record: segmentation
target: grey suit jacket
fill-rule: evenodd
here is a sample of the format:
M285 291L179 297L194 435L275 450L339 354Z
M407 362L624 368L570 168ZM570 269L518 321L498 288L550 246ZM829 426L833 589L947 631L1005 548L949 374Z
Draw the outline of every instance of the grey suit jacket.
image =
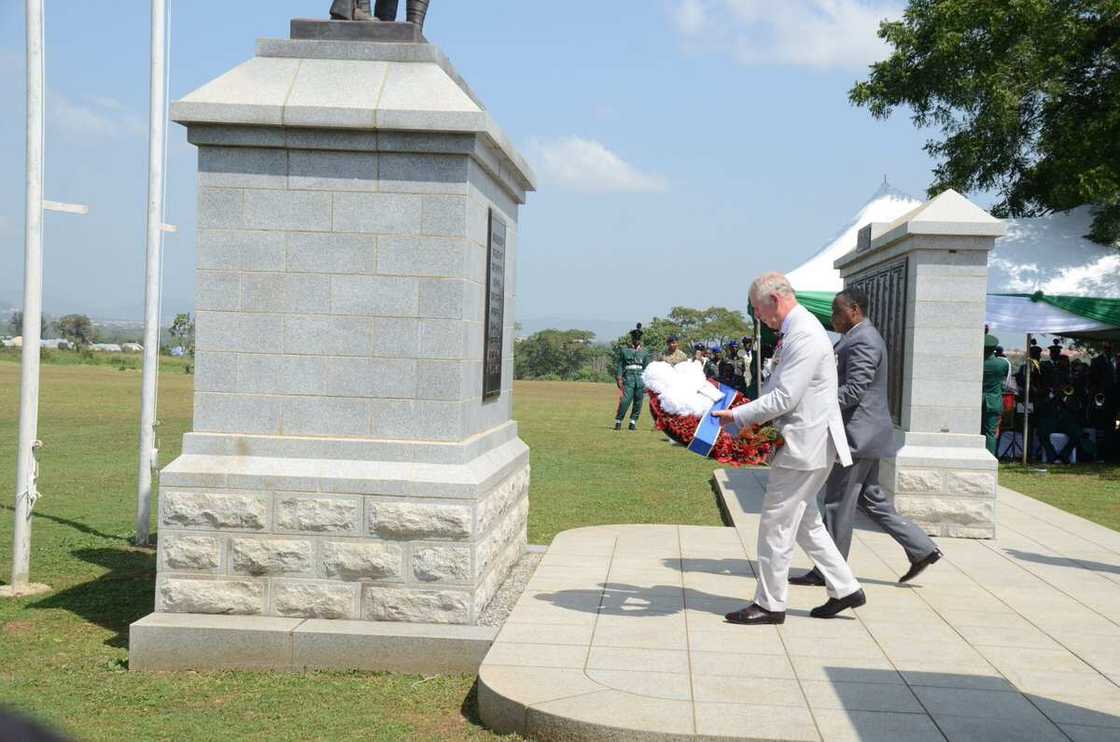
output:
M888 366L887 351L884 340L871 322L865 319L861 324L848 331L836 345L839 404L850 449L854 460L888 457L893 451L893 423L889 412L888 391Z

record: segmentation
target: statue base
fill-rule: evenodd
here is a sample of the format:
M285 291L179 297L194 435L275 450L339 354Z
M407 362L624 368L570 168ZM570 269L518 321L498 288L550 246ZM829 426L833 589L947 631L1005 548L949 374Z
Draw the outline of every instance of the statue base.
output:
M294 40L347 41L359 41L389 43L427 43L418 25L406 22L356 21L309 19L291 19L290 38Z

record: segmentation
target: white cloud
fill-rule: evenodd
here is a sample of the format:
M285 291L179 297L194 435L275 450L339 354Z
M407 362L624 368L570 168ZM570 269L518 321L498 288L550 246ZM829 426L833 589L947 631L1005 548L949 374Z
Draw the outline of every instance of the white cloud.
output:
M527 149L529 159L544 180L558 186L585 192L660 192L668 190L668 180L662 176L644 172L631 165L598 141L574 136L555 138L535 138L529 142Z
M46 97L46 118L48 125L57 125L71 133L112 138L123 136L148 136L148 127L143 117L127 109L121 102L111 98L90 97L80 101L74 100L56 90L48 90Z
M900 17L904 8L901 0L731 0L685 0L668 6L672 22L687 46L699 50L717 50L744 64L774 64L808 66L818 68L861 67L886 57L888 46L876 36L879 23L884 19Z
M669 7L672 18L678 30L686 36L694 36L700 34L709 25L708 14L708 7L705 0L684 0L680 2L672 3Z

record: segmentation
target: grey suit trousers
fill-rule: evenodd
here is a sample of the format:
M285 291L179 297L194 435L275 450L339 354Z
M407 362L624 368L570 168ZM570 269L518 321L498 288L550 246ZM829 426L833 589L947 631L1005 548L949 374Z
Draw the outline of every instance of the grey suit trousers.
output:
M861 508L904 549L911 563L921 560L937 549L935 543L921 528L897 512L894 505L879 485L879 458L871 459L855 459L850 467L834 466L826 483L823 516L825 525L842 555L847 559L850 550L857 507Z

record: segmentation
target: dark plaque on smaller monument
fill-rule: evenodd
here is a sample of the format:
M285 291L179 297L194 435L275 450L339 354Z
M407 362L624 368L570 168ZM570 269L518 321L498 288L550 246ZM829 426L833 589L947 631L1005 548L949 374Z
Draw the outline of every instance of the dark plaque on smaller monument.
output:
M505 223L493 208L489 210L489 232L487 258L487 272L483 382L483 400L490 399L501 394L503 354L505 277L507 228Z

